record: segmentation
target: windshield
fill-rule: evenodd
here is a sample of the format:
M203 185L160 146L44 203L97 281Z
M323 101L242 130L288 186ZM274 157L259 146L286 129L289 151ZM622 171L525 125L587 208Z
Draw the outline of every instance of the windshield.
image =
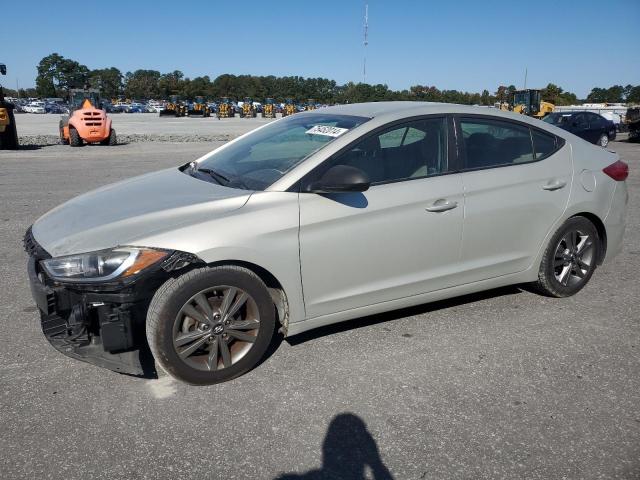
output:
M552 113L543 118L543 121L555 125L564 125L568 123L571 117L570 113L565 114L559 113Z
M278 180L304 159L351 129L367 121L365 117L327 114L296 114L273 123L214 153L209 158L197 164L197 169L190 172L201 178L215 181L226 186L254 190L263 190Z

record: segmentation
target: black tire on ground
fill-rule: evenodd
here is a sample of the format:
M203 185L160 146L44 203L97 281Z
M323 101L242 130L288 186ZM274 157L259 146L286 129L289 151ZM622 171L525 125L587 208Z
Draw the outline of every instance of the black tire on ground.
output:
M12 109L8 113L9 119L9 123L2 134L0 134L0 149L5 150L17 150L19 146L16 124Z
M603 133L598 140L597 145L598 145L604 148L605 147L607 146L609 142L609 138L607 134L605 133Z
M235 266L221 266L200 268L188 272L179 277L170 279L157 290L148 309L146 327L146 334L149 345L155 359L161 368L176 379L195 385L202 385L218 383L230 380L244 374L259 363L270 345L275 329L276 319L275 306L266 286L258 276L248 269ZM174 325L181 309L195 295L204 290L218 286L234 287L242 290L252 297L259 313L260 325L256 338L249 350L232 365L214 370L203 370L195 368L180 358L174 344Z
M75 147L84 146L83 141L78 132L76 129L70 126L69 129L69 145L73 147Z
M102 145L107 145L112 146L117 145L117 138L116 133L114 129L112 129L111 128L109 137L99 143Z
M63 131L64 129L64 122L61 120L60 119L59 125L59 129L60 143L64 145L68 144L69 143L69 139L65 139Z
M588 282L596 269L601 253L601 241L597 229L590 220L580 215L569 219L560 227L552 237L544 252L538 275L538 281L534 283L534 288L541 294L558 298L572 296L582 289ZM568 280L566 285L561 281L564 270L568 270ZM582 253L577 248L585 236ZM569 241L573 232L577 232L578 236L574 237L574 241Z

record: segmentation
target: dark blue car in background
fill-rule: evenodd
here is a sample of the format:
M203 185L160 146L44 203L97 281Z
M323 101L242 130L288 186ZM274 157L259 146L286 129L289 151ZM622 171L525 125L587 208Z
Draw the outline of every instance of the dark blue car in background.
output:
M610 141L616 139L616 129L613 122L595 113L583 111L584 112L554 112L544 117L543 121L547 122L572 133L594 144L606 147Z

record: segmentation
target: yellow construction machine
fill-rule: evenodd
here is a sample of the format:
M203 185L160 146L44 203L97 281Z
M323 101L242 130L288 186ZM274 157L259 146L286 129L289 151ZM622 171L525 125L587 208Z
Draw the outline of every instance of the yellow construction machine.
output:
M265 118L275 118L276 116L276 107L273 98L266 98L265 102L262 108L262 117Z
M254 107L252 99L246 96L242 105L242 109L240 110L240 114L241 118L255 118L257 115L256 108Z
M0 84L0 150L14 150L18 149L18 140L17 131L14 114L14 104L5 101L3 89ZM0 64L0 75L6 75L6 67L4 64Z
M224 118L233 118L235 115L234 105L233 105L228 97L223 97L218 104L217 109L217 119Z
M194 102L190 103L188 108L187 115L190 116L195 116L210 117L211 112L203 96L196 96Z
M533 89L523 89L514 92L513 98L510 109L514 112L538 118L542 118L548 114L553 112L555 107L552 103L541 100L541 90Z
M289 98L285 100L285 104L283 109L282 110L282 117L288 116L293 114L297 112L296 107L293 101L294 100Z
M182 117L187 114L187 107L184 103L180 101L178 95L174 95L170 97L170 102L166 104L164 108L159 112L159 116L169 116Z
M306 110L304 111L309 111L317 109L316 108L316 104L314 99L308 99L306 104L304 108Z

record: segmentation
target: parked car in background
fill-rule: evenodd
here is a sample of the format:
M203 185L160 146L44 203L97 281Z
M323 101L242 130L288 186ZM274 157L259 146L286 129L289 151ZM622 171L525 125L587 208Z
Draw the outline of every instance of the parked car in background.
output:
M627 201L627 166L616 154L590 144L550 124L518 114L466 106L416 102L383 102L337 106L292 115L237 138L195 161L131 179L90 192L57 207L36 221L25 236L31 292L41 313L42 329L49 342L63 354L125 373L144 374L144 354L148 345L158 365L175 377L191 384L208 384L233 379L259 364L277 330L288 336L340 321L513 284L530 283L547 296L568 297L583 289L598 266L621 252Z
M125 111L127 113L148 113L148 109L146 105L139 103L134 102L130 104L129 103Z
M616 138L616 128L613 122L596 113L588 112L558 112L549 114L543 118L543 121L568 131L594 144L606 147L608 143Z
M165 106L165 102L153 101L149 101L147 105L147 108L150 113L159 113L163 110Z
M46 103L45 105L45 109L46 113L59 114L64 114L69 113L69 109L67 106L57 103Z
M27 113L31 113L42 114L46 113L46 106L45 102L41 101L33 101L29 103L24 107L24 111Z

